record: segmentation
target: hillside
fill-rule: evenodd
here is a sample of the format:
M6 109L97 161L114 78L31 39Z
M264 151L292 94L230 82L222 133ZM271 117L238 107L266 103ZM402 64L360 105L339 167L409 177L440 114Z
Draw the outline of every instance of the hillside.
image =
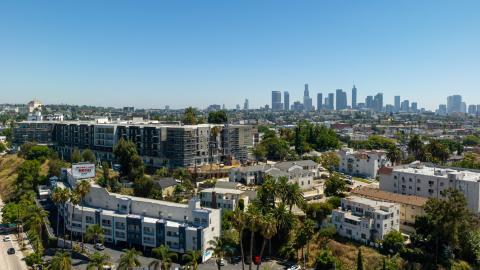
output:
M11 195L13 191L13 184L17 176L16 169L22 164L24 160L20 158L15 155L8 155L0 157L0 195L4 200L8 200Z

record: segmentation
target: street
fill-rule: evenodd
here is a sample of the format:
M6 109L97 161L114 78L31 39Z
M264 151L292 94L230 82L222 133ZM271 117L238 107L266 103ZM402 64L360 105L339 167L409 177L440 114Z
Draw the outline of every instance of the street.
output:
M0 236L1 240L0 241L0 270L26 270L27 266L24 260L23 254L20 248L15 234L9 234L5 233ZM0 224L1 222L1 217L3 206L3 202L0 198ZM7 254L7 250L13 247L15 250L15 254ZM9 236L12 240L4 241L5 236Z

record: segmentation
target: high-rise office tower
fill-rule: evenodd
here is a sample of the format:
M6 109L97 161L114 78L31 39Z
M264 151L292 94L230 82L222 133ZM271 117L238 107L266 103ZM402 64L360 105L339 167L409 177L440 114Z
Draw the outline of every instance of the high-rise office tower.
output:
M323 109L323 105L322 100L323 102L323 97L322 93L317 93L317 111L321 111Z
M411 108L410 112L416 113L417 111L418 113L418 106L417 102L412 102L411 104Z
M400 97L401 96L395 96L394 99L394 108L395 112L399 112L401 108L400 105L401 107L400 102L401 104Z
M468 114L472 115L476 115L477 113L477 106L475 105L469 105L468 108Z
M336 110L343 110L347 108L347 99L346 92L345 92L341 89L337 89L336 92Z
M405 112L409 112L410 109L409 100L404 100L401 104L401 110L399 111Z
M440 104L437 111L437 114L443 116L447 114L447 108L446 104Z
M287 111L290 109L290 98L289 93L288 91L284 91L284 110Z
M275 111L281 111L283 109L283 105L281 101L281 92L279 91L272 91L272 110Z
M309 95L309 91L308 84L305 84L304 95L303 104L304 102L304 110L307 111L311 111L312 109L312 100Z
M365 100L365 105L367 109L373 109L374 107L373 96L367 96Z
M249 110L249 101L250 100L246 99L245 98L244 105L243 109L245 110Z
M456 112L462 112L462 96L460 95L453 95L447 97L447 112L448 114Z
M383 93L377 93L374 98L374 110L378 112L384 111L383 110Z
M352 109L356 109L357 107L357 89L354 84L352 90L351 96L352 94Z
M329 93L328 96L328 107L327 104L325 104L328 110L334 110L334 93Z
M465 102L462 102L461 105L461 113L467 113L467 107Z

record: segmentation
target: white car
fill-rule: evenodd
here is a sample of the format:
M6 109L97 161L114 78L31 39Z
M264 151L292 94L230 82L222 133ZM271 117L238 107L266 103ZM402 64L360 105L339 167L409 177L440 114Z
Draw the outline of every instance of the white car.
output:
M286 270L301 270L301 266L297 265L294 265L290 267Z
M11 237L9 236L5 236L4 239L5 242L11 241Z

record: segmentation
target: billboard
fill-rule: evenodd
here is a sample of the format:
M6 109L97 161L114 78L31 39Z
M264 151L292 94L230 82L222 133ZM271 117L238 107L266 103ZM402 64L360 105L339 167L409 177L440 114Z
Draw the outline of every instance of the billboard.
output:
M84 164L73 164L72 167L72 174L75 179L78 179L91 178L95 177L95 164L86 163Z

